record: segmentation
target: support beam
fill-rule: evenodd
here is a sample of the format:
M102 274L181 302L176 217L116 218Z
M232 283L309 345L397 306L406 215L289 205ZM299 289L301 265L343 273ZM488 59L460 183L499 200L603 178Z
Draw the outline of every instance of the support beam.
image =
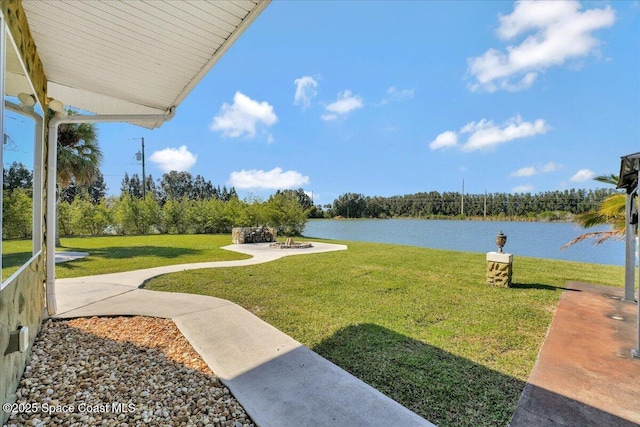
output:
M640 152L621 157L620 171L616 188L618 189L625 188L627 193L625 217L626 225L625 231L626 235L625 280L625 293L624 300L634 302L634 289L635 251L632 249L636 246L630 242L635 241L640 227L638 227L638 201L637 199L640 195ZM640 295L637 303L637 334L636 347L631 350L632 357L640 359ZM640 268L638 280L640 284Z
M6 32L5 28L6 22L6 16L3 12L0 16L0 92L1 93L4 101L5 95L6 56ZM3 102L0 106L0 128L1 132L0 145L0 165L4 165L3 157L5 137L5 133L4 112L5 106ZM3 267L2 258L2 239L1 232L3 228L3 217L2 213L3 209L3 198L2 191L0 191L0 271ZM0 181L3 183L3 177ZM0 283L0 289L3 287Z
M637 306L637 335L636 348L632 350L632 357L640 359L640 294L639 296ZM640 168L638 168L638 163L636 163L636 185L635 194L636 196L640 195ZM639 283L640 281L640 268L639 270ZM634 230L634 239L636 233Z
M35 145L35 149L33 162L33 188L32 243L32 256L42 250L42 214L43 172L42 174L43 164L44 135L43 131L44 127L43 117L38 114L33 108L20 105L5 100L5 107L6 109L31 118L35 123L35 133L34 137Z
M55 292L55 232L57 224L56 194L57 174L57 145L58 129L61 124L78 123L132 122L165 122L175 117L175 106L165 114L155 115L77 115L51 118L48 125L48 165L47 172L48 176L47 185L46 254L46 300L47 312L49 316L55 315L57 311Z
M628 188L626 198L626 214L625 245L625 282L624 301L634 302L635 274L636 233L636 224L634 224L634 213L636 209L635 204L635 193L633 188Z

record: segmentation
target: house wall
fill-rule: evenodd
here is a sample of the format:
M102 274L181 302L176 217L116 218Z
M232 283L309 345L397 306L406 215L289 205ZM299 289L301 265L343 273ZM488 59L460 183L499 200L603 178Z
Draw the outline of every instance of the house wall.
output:
M35 340L44 316L45 296L45 248L41 248L38 254L16 272L0 290L0 399L2 403L14 401L18 383L31 356L31 346ZM42 106L46 106L47 96L46 77L23 9L21 0L0 0L0 11L4 17L19 54L23 60L28 75L35 89L37 98ZM9 339L9 333L16 330L20 326L29 326L29 347L25 353L17 352L5 355ZM47 172L46 163L47 155L45 144L44 163L42 168L44 179L42 190L46 189ZM0 414L0 423L5 423L7 415L3 410ZM46 206L46 191L44 191L42 206ZM42 241L46 241L43 230L43 237ZM47 127L45 122L45 132Z
M7 402L13 403L16 398L15 392L26 366L30 362L31 352L31 347L36 337L43 319L44 311L45 290L43 284L45 279L44 272L45 259L41 253L14 274L8 285L0 291L0 400L3 404ZM29 329L29 347L25 353L16 352L5 354L9 341L9 333L27 325ZM1 424L5 422L8 414L2 411Z

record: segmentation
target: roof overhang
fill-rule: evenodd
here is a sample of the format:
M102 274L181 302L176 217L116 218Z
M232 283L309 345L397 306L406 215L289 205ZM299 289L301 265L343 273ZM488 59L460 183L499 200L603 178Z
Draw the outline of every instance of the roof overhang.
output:
M156 1L129 1L23 0L23 8L45 72L47 83L47 96L61 101L66 105L100 115L158 115L168 113L184 99L243 32L267 6L270 0L213 1L209 0ZM138 122L142 127L153 128L159 126L162 122Z
M617 188L626 188L624 189L635 191L638 185L638 174L640 170L640 152L632 154L621 157L621 164Z

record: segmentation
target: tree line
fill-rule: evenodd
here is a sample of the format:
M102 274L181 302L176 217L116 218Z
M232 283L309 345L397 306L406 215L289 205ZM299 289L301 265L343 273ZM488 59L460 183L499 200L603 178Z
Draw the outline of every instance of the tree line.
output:
M318 217L371 218L411 217L416 218L463 218L484 217L508 219L553 220L571 220L574 216L597 210L603 200L618 193L612 189L548 191L536 194L516 193L466 194L434 191L387 197L348 193L339 196L332 204L314 206L313 202L303 189L278 191L266 200L255 197L240 200L234 187L216 186L198 174L195 178L189 173L172 171L155 180L147 175L145 190L139 176L126 174L122 181L119 196L106 196L107 190L102 174L97 170L89 183L79 185L72 177L66 186L60 186L58 201L58 219L59 231L62 236L112 234L179 233L229 233L235 226L275 226L285 235L301 235L308 218ZM27 238L31 236L32 174L24 165L15 162L4 170L3 238Z
M534 219L539 220L568 220L574 215L596 210L604 199L616 193L615 189L599 189L593 190L569 189L561 191L548 191L535 194L521 193L511 194L507 193L467 194L463 195L457 192L440 192L435 191L388 197L376 196L372 197L354 193L346 193L335 199L332 205L326 205L325 217L362 218L391 218L395 217L436 218L477 217Z
M77 184L72 178L67 186L60 188L57 206L59 232L61 236L96 235L108 234L191 233L230 233L233 227L256 226L275 226L281 235L300 235L308 218L314 209L309 198L302 189L278 191L266 200L254 197L246 200L240 200L234 188L215 186L198 174L194 179L190 173L173 171L164 174L156 183L150 175L146 179L145 198L142 197L142 181L136 173L129 177L127 173L121 183L121 194L117 196L106 196L107 189L102 175L98 170L93 181L87 184ZM32 173L23 165L15 163L4 170L3 238L27 238L31 236L32 188Z

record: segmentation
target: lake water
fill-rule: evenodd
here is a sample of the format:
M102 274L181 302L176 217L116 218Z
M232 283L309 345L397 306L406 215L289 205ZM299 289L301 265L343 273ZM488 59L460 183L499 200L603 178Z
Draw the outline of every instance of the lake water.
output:
M583 241L561 251L561 246L584 232L582 228L572 223L568 223L439 220L405 219L353 219L349 220L317 219L308 221L304 231L304 236L331 239L400 244L432 248L471 252L482 252L497 251L495 237L501 230L508 238L504 251L515 255L623 266L625 258L625 241L609 241L597 246L589 241ZM587 231L605 230L593 227Z

